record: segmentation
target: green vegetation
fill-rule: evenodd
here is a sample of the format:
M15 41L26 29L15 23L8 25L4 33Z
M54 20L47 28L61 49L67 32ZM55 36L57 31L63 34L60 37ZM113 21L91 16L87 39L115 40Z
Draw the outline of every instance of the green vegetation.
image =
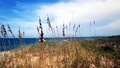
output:
M39 43L29 46L25 47L21 47L21 48L6 52L1 52L0 55L0 68L119 68L120 66L120 43L115 41L119 40L117 39L118 40L105 38L104 39L100 39L82 40L73 40L65 41L61 42L47 41L43 43ZM54 45L55 44L57 45Z

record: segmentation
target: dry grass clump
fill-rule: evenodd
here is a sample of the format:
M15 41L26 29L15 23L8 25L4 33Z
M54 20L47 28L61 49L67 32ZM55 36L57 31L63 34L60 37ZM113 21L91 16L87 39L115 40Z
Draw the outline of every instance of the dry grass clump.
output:
M26 47L22 47L22 48L11 51L5 52L1 52L0 55L0 68L32 68L67 68L100 68L111 68L115 67L114 56L110 53L105 52L107 53L99 52L101 51L96 49L98 49L97 46L94 45L97 45L93 43L96 41L85 41L69 40L70 41L60 42L55 42L57 43L55 47L54 45L54 41L47 41L43 43L38 43L38 44Z

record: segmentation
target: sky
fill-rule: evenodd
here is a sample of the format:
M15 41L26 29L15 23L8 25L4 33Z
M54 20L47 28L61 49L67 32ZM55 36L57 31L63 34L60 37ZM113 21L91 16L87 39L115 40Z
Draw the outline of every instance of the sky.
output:
M54 29L55 33L54 34L55 37L64 37L62 36L63 26L63 22L67 28L65 29L65 33L67 37L78 36L78 37L94 36L105 36L120 35L120 0L0 0L0 23L4 24L5 27L8 32L7 24L9 24L15 37L18 38L18 31L20 27L21 33L24 31L25 33L24 38L31 38L35 37L35 38L39 37L37 30L37 25L39 28L39 16L40 16L42 23L44 35L44 37L53 37L53 35L51 31L49 29L47 22L47 15L49 16L51 24ZM8 37L12 37L12 36L9 31L8 33L7 31ZM79 28L77 33L74 32L77 30L78 25L80 25L80 28ZM75 23L75 28L73 31L73 27ZM95 24L94 26L94 22L95 20ZM91 21L91 25L90 27L90 23ZM56 26L58 27L56 30ZM0 36L2 36L1 33ZM58 33L57 31L58 29Z

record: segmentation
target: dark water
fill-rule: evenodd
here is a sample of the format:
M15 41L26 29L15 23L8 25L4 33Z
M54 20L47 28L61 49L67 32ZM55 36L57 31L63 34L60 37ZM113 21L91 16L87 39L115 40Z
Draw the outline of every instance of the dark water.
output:
M66 38L62 37L58 37L60 38L45 38L45 40L54 40L55 39L57 41L62 41L74 39L79 40L87 40L91 38L89 37L64 37Z
M0 51L6 51L12 49L19 48L21 46L27 46L32 44L36 44L38 41L38 39L36 38L24 38L21 40L18 39L20 38L10 38L6 39L4 38L0 38ZM55 38L56 41L63 41L73 39L82 40L86 40L91 38L88 37L79 37L71 38L73 37L69 38L68 37L66 38L60 37L62 38ZM54 38L45 38L45 40L54 40Z
M18 39L20 38L10 38L6 39L4 38L0 38L0 51L6 51L12 49L19 48L21 46L27 46L32 44L36 44L38 42L37 38L24 38L21 40Z

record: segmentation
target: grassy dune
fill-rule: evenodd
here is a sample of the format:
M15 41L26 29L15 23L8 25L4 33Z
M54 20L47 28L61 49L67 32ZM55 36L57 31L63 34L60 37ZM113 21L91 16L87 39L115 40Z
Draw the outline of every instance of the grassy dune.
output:
M79 41L77 40L72 40L61 42L55 42L56 45L54 47L54 42L52 41L47 41L43 43L40 43L33 45L25 47L22 47L18 49L13 50L6 52L1 52L0 55L0 68L119 68L120 66L120 43L116 41L118 41L119 40L111 39L94 39L90 40L83 40Z

